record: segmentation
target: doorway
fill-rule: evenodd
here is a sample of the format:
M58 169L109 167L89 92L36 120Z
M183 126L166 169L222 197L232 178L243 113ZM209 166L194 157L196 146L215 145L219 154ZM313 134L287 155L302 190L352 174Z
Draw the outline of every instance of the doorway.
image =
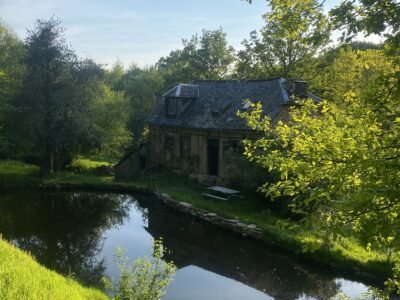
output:
M207 146L208 169L208 174L211 175L218 176L218 171L219 151L219 140L217 139L208 139Z

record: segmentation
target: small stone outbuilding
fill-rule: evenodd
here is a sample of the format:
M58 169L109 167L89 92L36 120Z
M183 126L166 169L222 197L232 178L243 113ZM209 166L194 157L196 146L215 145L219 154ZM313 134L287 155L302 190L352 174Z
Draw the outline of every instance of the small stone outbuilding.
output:
M134 150L127 153L114 167L115 173L115 177L119 180L128 180L138 176L145 170L146 166L146 145L141 144L138 148Z

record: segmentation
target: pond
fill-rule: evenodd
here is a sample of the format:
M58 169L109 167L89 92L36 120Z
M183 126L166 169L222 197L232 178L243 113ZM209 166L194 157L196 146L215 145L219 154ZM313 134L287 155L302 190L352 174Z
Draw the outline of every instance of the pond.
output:
M116 279L119 273L114 261L114 250L118 246L125 250L126 255L132 259L149 254L154 238L162 238L168 251L166 259L174 261L178 268L174 281L168 288L166 299L328 299L342 291L354 296L366 291L366 285L348 278L343 274L336 274L324 269L309 265L281 251L270 248L260 243L214 227L204 222L166 207L150 196L81 192L19 192L2 195L0 201L0 230L4 238L30 253L42 264L61 273L73 276L82 282L92 285L98 284L102 275Z

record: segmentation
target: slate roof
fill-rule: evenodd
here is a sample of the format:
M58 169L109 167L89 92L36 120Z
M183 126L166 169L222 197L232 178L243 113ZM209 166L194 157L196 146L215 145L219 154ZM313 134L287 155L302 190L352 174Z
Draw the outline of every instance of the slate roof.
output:
M272 119L276 117L279 113L289 102L289 96L288 92L284 86L285 79L281 78L274 78L276 79L249 81L194 81L189 84L180 84L164 94L162 100L158 103L153 111L146 120L148 124L189 128L224 130L249 130L244 121L236 116L237 111L245 109L244 103L247 98L253 102L261 102L265 113ZM165 100L166 97L183 98L192 98L190 105L179 115L174 119L167 118ZM310 96L316 97L310 93Z
M195 98L199 97L199 86L195 84L179 84L170 90L166 93L161 96L164 97L172 97L191 98Z

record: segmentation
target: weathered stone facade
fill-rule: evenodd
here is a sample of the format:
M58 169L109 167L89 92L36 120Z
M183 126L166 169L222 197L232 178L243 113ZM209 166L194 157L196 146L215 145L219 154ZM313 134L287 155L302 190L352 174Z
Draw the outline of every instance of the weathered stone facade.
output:
M152 167L159 165L182 171L183 173L197 175L200 177L211 176L216 176L222 178L227 178L227 162L225 158L228 151L240 151L240 141L246 138L256 138L256 133L249 131L216 131L197 129L188 129L176 127L170 127L150 126L149 150L149 160Z
M307 92L307 84L302 81L288 81L282 78L277 78L266 80L244 81L195 81L189 84L180 84L164 94L147 120L150 130L150 136L148 146L148 166L153 167L161 165L188 174L199 177L199 179L210 178L228 179L230 171L228 167L227 151L240 152L242 139L253 139L257 137L257 132L251 130L243 119L237 116L238 111L244 112L249 109L252 103L261 102L263 109L263 115L269 117L273 122L288 119L288 108L293 104L292 95L299 97L307 97L318 100L319 98ZM302 92L296 95L297 90Z

